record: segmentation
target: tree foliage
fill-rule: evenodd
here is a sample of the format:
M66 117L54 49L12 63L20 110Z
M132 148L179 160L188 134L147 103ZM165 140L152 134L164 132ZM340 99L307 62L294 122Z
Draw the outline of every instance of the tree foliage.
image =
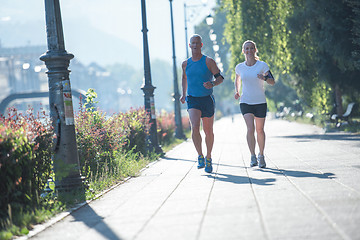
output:
M336 94L343 93L345 97L354 101L360 92L360 83L357 79L360 65L360 26L359 22L360 6L359 1L353 0L341 0L335 1L319 0L224 0L221 5L227 12L227 23L225 29L226 39L230 46L232 68L243 59L241 52L241 43L248 39L255 41L259 50L260 59L267 62L275 73L276 78L295 89L304 106L314 109L319 113L326 113L330 111L333 100L334 89L341 89ZM268 94L271 96L276 98L276 94ZM342 99L340 95L335 99Z

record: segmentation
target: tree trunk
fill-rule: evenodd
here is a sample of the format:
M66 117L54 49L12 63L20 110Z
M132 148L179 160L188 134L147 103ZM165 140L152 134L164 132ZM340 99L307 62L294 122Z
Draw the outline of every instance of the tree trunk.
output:
M336 113L340 116L342 116L344 112L343 110L342 101L342 93L340 89L338 84L336 84L335 87L335 97L336 109Z

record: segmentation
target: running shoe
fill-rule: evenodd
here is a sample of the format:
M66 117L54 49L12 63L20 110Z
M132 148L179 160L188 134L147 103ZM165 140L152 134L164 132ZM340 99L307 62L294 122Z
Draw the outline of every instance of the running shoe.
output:
M266 167L266 163L263 155L258 155L258 160L260 169L261 168L265 168Z
M197 167L198 169L206 167L205 166L205 160L203 155L199 155L198 158L198 166Z
M252 155L251 158L250 167L253 167L258 165L258 161L257 160L256 155Z
M212 173L213 169L212 164L212 159L210 158L211 159L206 158L206 161L205 166L206 164L205 168L205 172L210 173Z

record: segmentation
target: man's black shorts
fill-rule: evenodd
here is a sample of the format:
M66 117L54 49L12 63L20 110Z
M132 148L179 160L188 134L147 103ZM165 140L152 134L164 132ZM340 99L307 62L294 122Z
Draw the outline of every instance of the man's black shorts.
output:
M193 108L201 111L201 118L206 117L211 117L214 115L215 109L215 100L213 95L209 95L209 96L202 97L198 97L188 96L186 98L188 109L188 110Z
M253 116L260 118L264 118L266 117L267 109L267 103L257 104L253 104L240 103L240 109L242 114L244 115L248 113L251 113L255 115Z

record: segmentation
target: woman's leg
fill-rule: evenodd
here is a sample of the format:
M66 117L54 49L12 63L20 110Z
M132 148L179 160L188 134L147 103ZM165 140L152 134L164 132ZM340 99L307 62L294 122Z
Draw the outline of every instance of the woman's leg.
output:
M266 138L264 130L265 118L259 118L255 117L255 121L257 137L257 141L259 148L259 155L263 156L264 154L265 142L265 138Z
M250 152L252 156L255 155L255 146L256 142L254 134L255 130L254 121L254 115L250 113L246 113L248 114L244 114L244 117L243 115L247 128L247 141Z

